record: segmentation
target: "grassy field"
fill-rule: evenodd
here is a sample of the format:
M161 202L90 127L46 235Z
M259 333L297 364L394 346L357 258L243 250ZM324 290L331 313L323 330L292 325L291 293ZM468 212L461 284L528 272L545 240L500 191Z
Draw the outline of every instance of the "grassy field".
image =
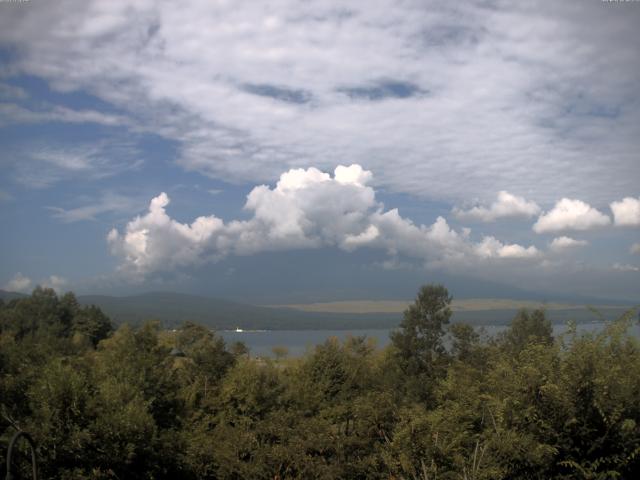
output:
M402 313L413 300L399 301L353 300L321 303L274 305L269 306L276 308L288 308L308 312L365 314L376 313ZM529 309L544 308L548 311L565 310L584 310L587 306L576 304L548 303L502 299L462 299L452 301L452 311L457 312L473 312L503 310L517 310L523 308ZM594 305L598 309L621 308L603 305Z

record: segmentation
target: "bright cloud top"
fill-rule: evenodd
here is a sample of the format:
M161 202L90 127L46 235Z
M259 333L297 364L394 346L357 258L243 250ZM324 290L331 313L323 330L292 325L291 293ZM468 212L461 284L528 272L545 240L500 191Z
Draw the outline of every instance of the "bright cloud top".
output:
M164 192L151 201L148 213L129 222L122 234L115 228L107 236L112 253L122 259L122 269L137 274L174 269L220 259L228 255L247 255L265 251L306 248L337 247L348 251L365 246L385 250L391 256L408 256L435 265L471 259L482 260L490 259L531 258L540 255L535 247L525 247L515 244L504 244L492 237L486 237L478 244L471 243L468 228L459 233L452 229L444 218L438 217L431 226L417 225L400 215L397 209L385 211L382 205L376 201L374 189L368 185L373 176L359 165L337 166L332 176L315 168L293 169L281 175L274 188L264 185L256 186L249 194L244 208L253 215L247 220L236 220L226 223L214 215L199 217L190 224L183 224L169 217L166 211L170 199Z
M490 207L476 206L468 210L464 210L457 208L453 208L453 213L457 218L465 220L472 220L486 222L491 222L501 218L518 217L532 217L540 213L540 207L534 202L528 201L522 197L513 195L506 191L500 191L497 196L497 200L490 205Z
M614 216L614 222L616 226L640 226L640 198L627 197L620 201L612 202L610 206Z
M576 200L564 198L555 204L554 208L548 212L544 212L533 226L533 230L537 233L543 233L573 230L583 231L605 226L610 224L610 218L581 200Z
M584 246L588 245L588 242L584 240L577 240L570 237L565 236L561 236L553 239L550 245L551 250L556 251L563 251L571 248Z

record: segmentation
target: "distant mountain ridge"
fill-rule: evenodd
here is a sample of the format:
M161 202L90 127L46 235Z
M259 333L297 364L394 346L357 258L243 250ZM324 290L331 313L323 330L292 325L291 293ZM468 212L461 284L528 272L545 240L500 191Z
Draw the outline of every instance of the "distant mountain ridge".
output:
M397 306L391 311L367 311L363 312L349 311L306 311L281 305L276 307L259 306L215 298L171 292L151 292L128 296L80 295L77 300L84 305L97 305L117 324L127 323L136 324L153 319L161 321L165 328L174 328L189 320L218 330L245 329L300 330L346 330L388 328L395 328L402 319L402 313ZM495 325L508 323L521 306L536 306L510 300L485 299L493 308L480 305L475 308L460 309L454 308L453 321L461 321L479 325ZM584 306L577 305L569 309L548 309L549 318L556 323L563 323L570 319L580 322L598 318ZM607 318L614 318L624 312L627 306L600 306L600 310ZM23 294L0 290L0 298L7 301L28 296ZM402 302L392 302L398 305ZM407 305L412 301L406 300Z
M21 293L2 290L0 288L0 300L7 301L14 300L12 299L24 298L28 296L28 295Z
M245 329L313 329L374 328L388 328L397 325L399 318L396 314L379 314L369 315L302 312L285 308L271 308L214 298L170 292L152 292L143 294L123 297L116 297L100 295L83 295L77 297L80 303L97 305L117 323L131 323L136 324L149 319L158 319L167 327L175 327L186 321L198 323L217 329L234 329L239 327Z

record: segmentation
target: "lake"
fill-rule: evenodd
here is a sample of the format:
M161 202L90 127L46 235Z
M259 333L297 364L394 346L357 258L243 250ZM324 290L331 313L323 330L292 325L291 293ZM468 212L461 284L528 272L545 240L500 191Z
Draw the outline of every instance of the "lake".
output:
M392 329L355 329L351 330L266 330L237 332L233 331L218 331L228 344L237 341L244 342L253 356L273 356L272 347L281 346L288 348L289 356L300 356L318 344L324 343L328 338L333 337L343 340L349 336L364 336L375 339L377 347L381 348L386 346L389 342L389 335ZM605 326L603 322L577 324L577 332L593 332L601 330ZM480 327L490 336L495 335L508 327L502 325L485 325ZM553 329L556 336L566 332L567 324L555 324ZM640 326L636 322L629 331L635 336L640 337Z

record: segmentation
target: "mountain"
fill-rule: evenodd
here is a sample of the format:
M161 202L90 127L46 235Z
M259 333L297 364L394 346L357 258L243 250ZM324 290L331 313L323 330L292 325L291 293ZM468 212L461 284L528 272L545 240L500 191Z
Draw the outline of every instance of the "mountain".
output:
M217 329L234 329L238 327L245 329L303 329L388 328L398 324L400 316L396 314L373 314L367 315L302 312L286 308L273 308L257 306L219 299L186 294L163 292L152 292L143 294L123 297L96 295L84 295L78 297L79 303L87 305L91 304L99 306L116 323L129 323L136 324L149 319L156 319L161 321L166 328L175 327L186 321L196 322Z
M286 306L266 307L195 295L165 292L154 292L124 297L90 295L77 297L82 304L96 304L117 323L128 323L137 324L149 319L159 319L167 329L178 326L185 321L192 321L220 330L240 328L245 329L301 330L314 329L324 329L329 330L390 328L397 327L402 318L402 311L370 311L366 313L326 311L307 311ZM460 302L466 306L462 310L454 305L453 321L465 322L478 325L496 325L509 323L520 308L529 304L506 300L484 299L471 302ZM546 313L553 323L563 323L571 319L580 322L590 322L598 318L583 304L565 307L550 305ZM623 306L601 306L597 309L608 319L616 318L629 307Z
M305 306L295 305L267 307L202 296L168 292L153 292L127 296L79 295L78 300L82 305L97 305L117 324L127 323L139 324L147 320L160 320L165 328L174 328L189 320L218 330L242 329L295 330L353 330L397 327L402 318L402 308L398 308L399 302L350 302L357 304L395 304L393 309L375 307L360 313L356 310L338 311L308 311ZM472 302L461 301L457 308L454 302L453 322L463 322L478 325L497 325L509 323L519 308L529 304L508 300L483 299ZM570 319L580 322L587 322L597 319L583 304L564 309L548 305L547 315L555 323L563 323ZM615 318L625 311L625 306L602 306L598 309L606 318ZM0 299L6 301L27 296L23 294L0 290ZM406 300L407 306L412 300ZM462 310L459 305L466 305Z
M24 298L28 296L24 294L16 292L12 292L3 290L0 289L0 300L7 302L14 299Z

